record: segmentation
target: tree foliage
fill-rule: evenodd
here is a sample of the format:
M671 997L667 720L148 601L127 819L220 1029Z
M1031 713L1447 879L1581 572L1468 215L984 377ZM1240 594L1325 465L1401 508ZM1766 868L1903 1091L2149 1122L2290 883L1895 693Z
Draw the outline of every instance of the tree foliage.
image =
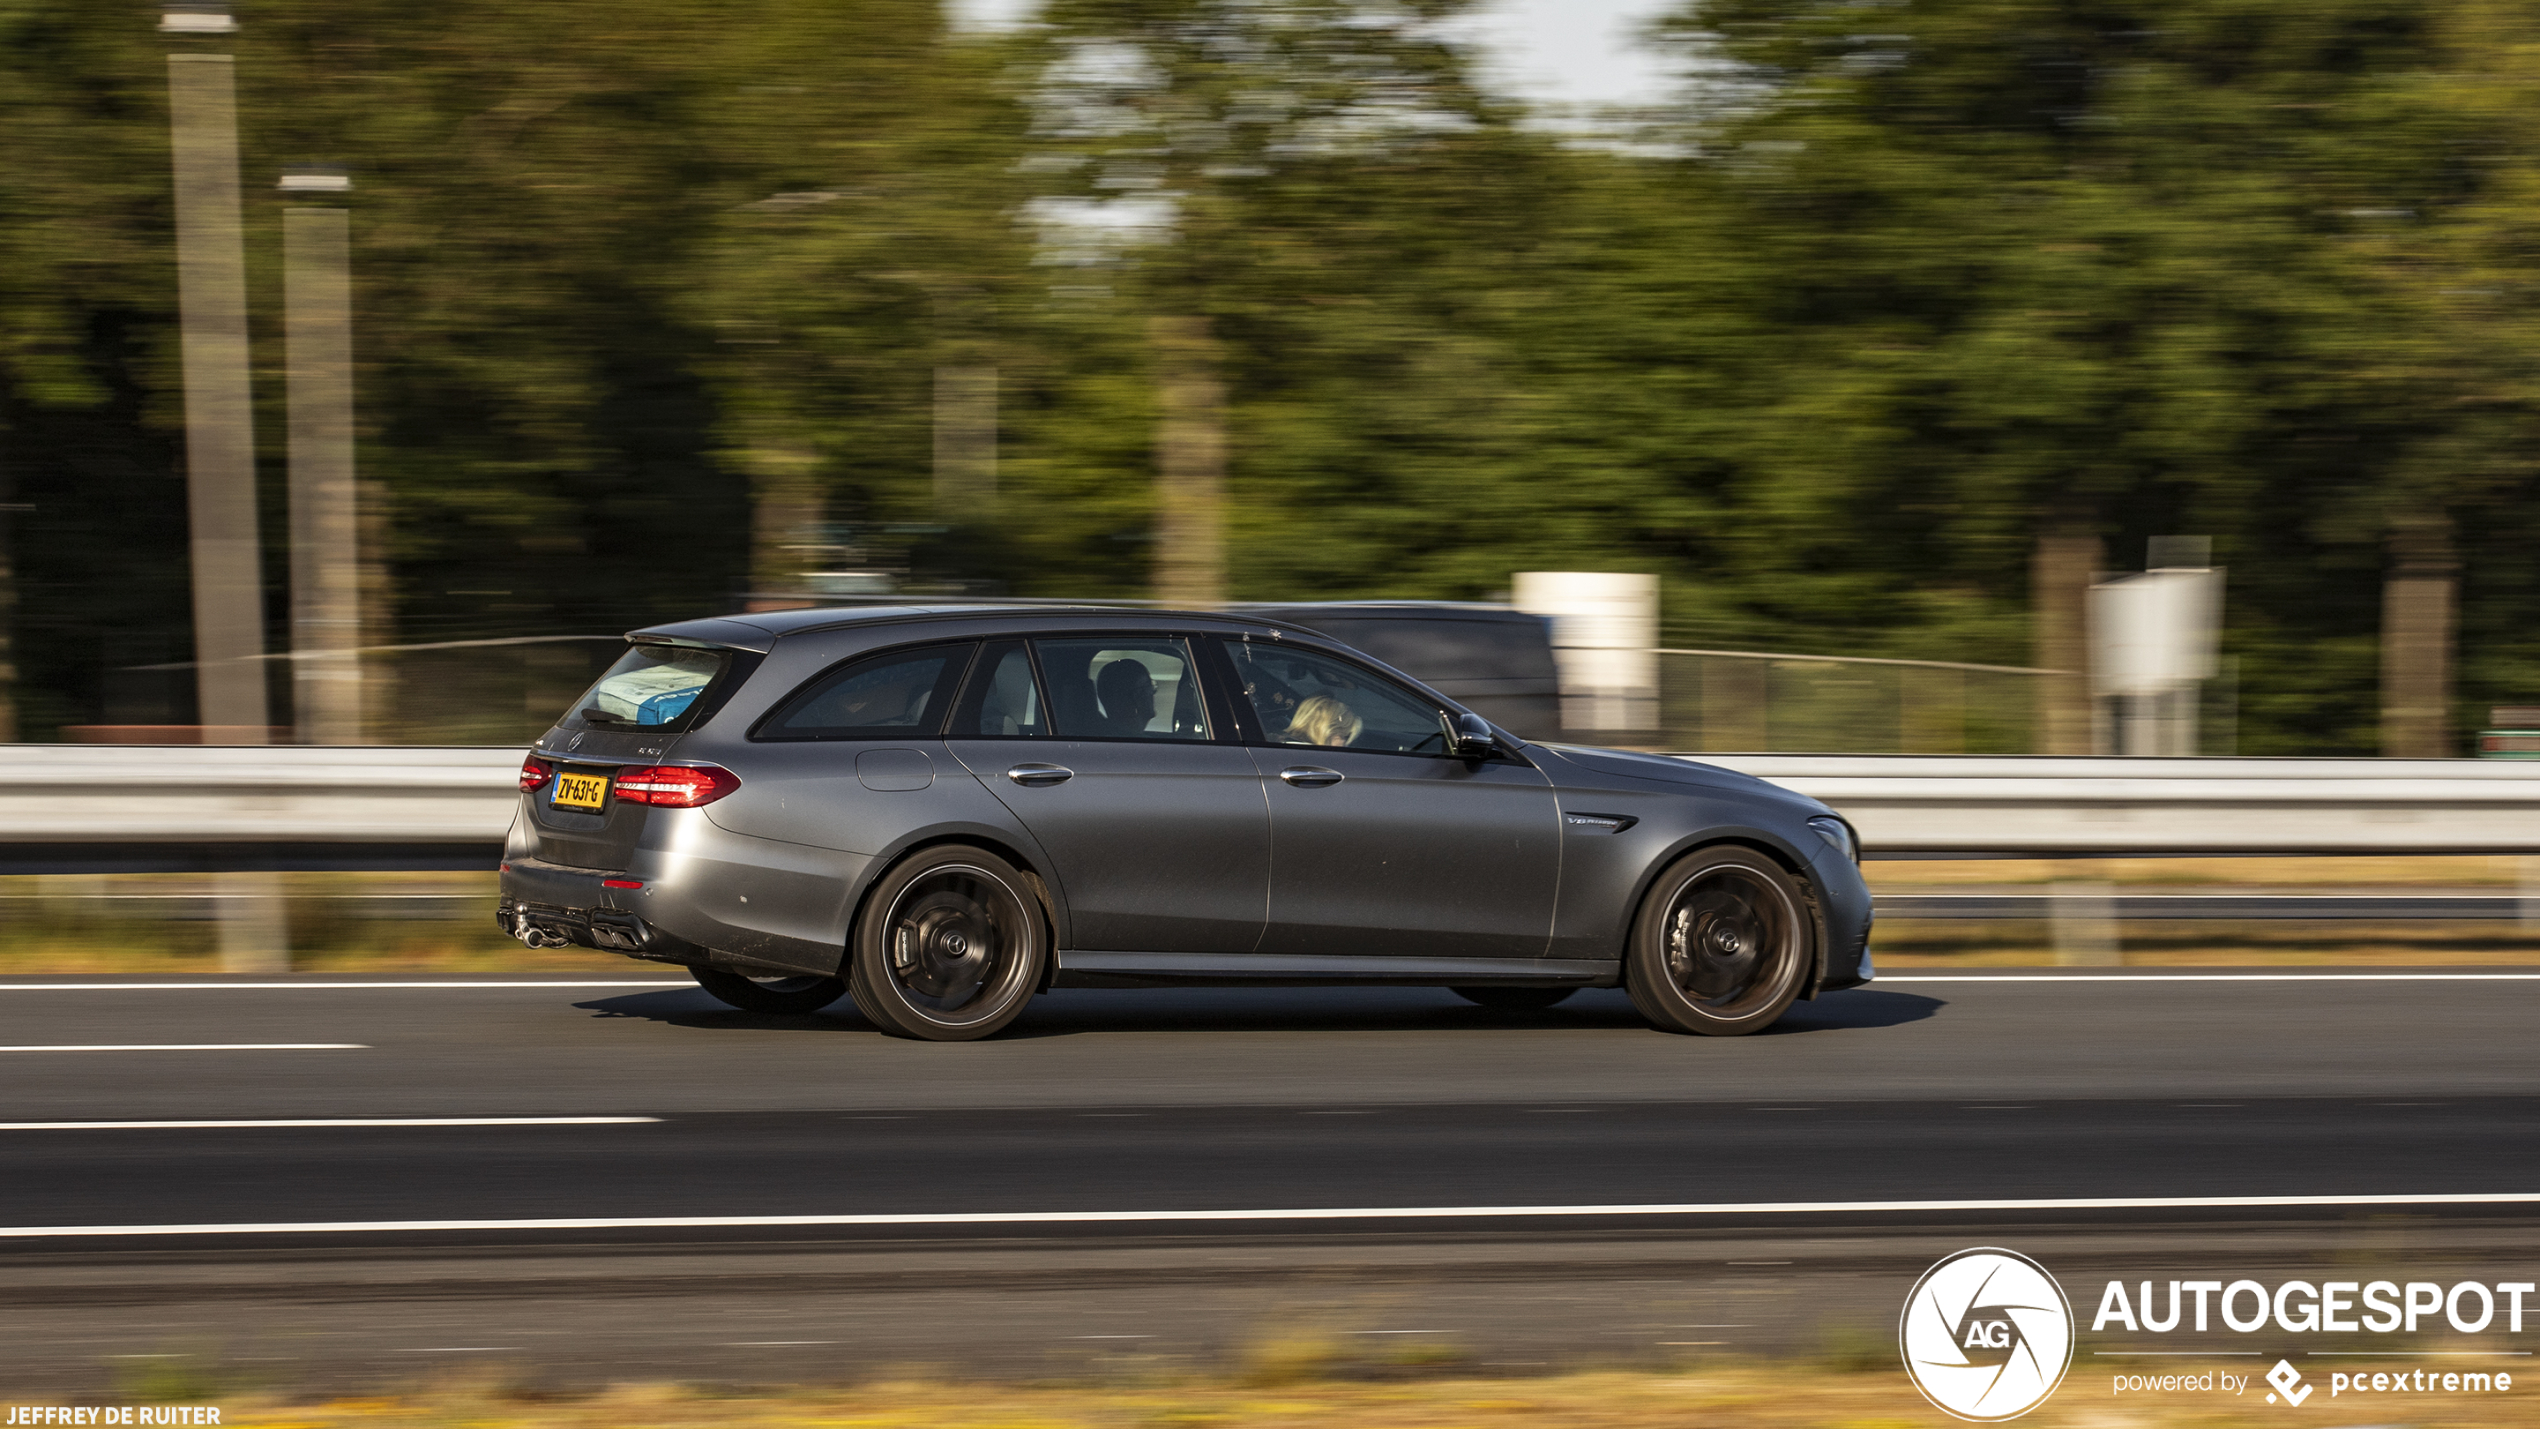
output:
M1671 631L1701 643L2028 663L2029 555L2041 534L2095 535L2122 569L2159 533L2214 535L2251 751L2363 752L2374 745L2378 588L2396 532L2436 533L2464 569L2464 705L2540 697L2540 578L2531 569L2535 338L2534 20L2504 0L1701 0L1651 31L1688 64L1682 101L1621 143L1551 134L1484 90L1453 34L1466 0L1053 0L1020 32L956 36L928 0L647 0L526 6L260 0L236 37L269 485L281 484L277 171L314 160L353 173L363 470L387 500L397 633L404 640L605 629L727 607L792 542L927 582L1046 595L1139 595L1151 577L1157 316L1207 318L1228 390L1231 591L1239 597L1489 597L1521 568L1629 568L1663 576ZM16 486L20 658L31 727L104 716L112 667L184 658L183 523L162 41L144 13L54 0L0 1L0 468ZM936 372L997 370L998 498L948 511L932 483Z

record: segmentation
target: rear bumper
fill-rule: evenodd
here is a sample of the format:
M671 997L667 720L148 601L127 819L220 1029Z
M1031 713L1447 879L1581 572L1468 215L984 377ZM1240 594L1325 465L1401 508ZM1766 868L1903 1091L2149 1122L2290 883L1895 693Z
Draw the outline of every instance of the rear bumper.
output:
M633 910L619 907L601 873L568 868L516 856L504 863L495 921L504 933L534 946L567 944L649 960L692 966L708 966L716 961L713 952L657 928Z

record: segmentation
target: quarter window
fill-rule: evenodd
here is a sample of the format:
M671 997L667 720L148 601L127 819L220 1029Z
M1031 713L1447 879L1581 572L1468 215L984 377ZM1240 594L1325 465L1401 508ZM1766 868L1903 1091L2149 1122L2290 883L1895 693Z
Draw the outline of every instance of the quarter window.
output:
M1162 740L1205 740L1211 737L1187 645L1178 639L1110 637L1035 641L1057 735L1062 737Z
M560 727L583 729L639 728L671 734L686 730L700 697L723 676L732 661L730 651L644 642L628 649L560 721Z
M974 646L965 643L890 652L856 661L822 675L806 685L759 725L754 736L761 740L794 740L927 737L940 728L949 699L965 670Z
M1354 665L1316 653L1257 641L1229 640L1224 642L1237 670L1243 691L1267 740L1273 744L1443 755L1449 748L1444 712L1434 703Z

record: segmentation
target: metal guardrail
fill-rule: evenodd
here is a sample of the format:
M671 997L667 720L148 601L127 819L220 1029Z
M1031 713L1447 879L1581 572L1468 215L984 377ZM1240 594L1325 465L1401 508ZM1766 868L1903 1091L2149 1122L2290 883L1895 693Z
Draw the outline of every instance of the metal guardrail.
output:
M514 812L522 749L419 747L21 745L0 745L0 871L69 872L239 868L418 870L491 867Z
M1869 858L1957 856L2068 856L2431 853L2523 854L2540 851L2540 763L2454 760L1721 755L1691 756L1770 780L1823 800L1855 822Z
M2432 920L2525 920L2532 914L2532 901L2516 894L2095 894L2095 913L2120 920L2319 921L2422 922ZM1881 920L2052 920L2069 915L2073 898L2051 894L1887 894L1876 897Z
M2268 759L2105 759L1702 754L1700 760L1756 775L1823 799L1855 822L1870 858L2185 854L2540 853L2540 762ZM26 872L46 867L483 867L495 854L513 813L519 749L422 747L0 745L0 864Z

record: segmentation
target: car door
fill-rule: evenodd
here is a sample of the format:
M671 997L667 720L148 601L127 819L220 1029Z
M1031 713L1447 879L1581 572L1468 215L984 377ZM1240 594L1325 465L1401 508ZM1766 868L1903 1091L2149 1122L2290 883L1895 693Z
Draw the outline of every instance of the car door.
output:
M1221 641L1256 742L1252 748L1270 810L1271 883L1263 953L1384 957L1543 957L1551 932L1559 875L1560 817L1550 781L1518 758L1470 760L1449 755L1446 712L1423 694L1353 662L1274 641L1230 638Z
M1212 711L1187 641L1172 635L1069 636L992 643L978 662L970 691L955 712L950 749L1047 849L1070 914L1069 947L1089 951L1244 953L1256 948L1266 917L1270 858L1267 810L1256 765L1226 727L1224 705Z

